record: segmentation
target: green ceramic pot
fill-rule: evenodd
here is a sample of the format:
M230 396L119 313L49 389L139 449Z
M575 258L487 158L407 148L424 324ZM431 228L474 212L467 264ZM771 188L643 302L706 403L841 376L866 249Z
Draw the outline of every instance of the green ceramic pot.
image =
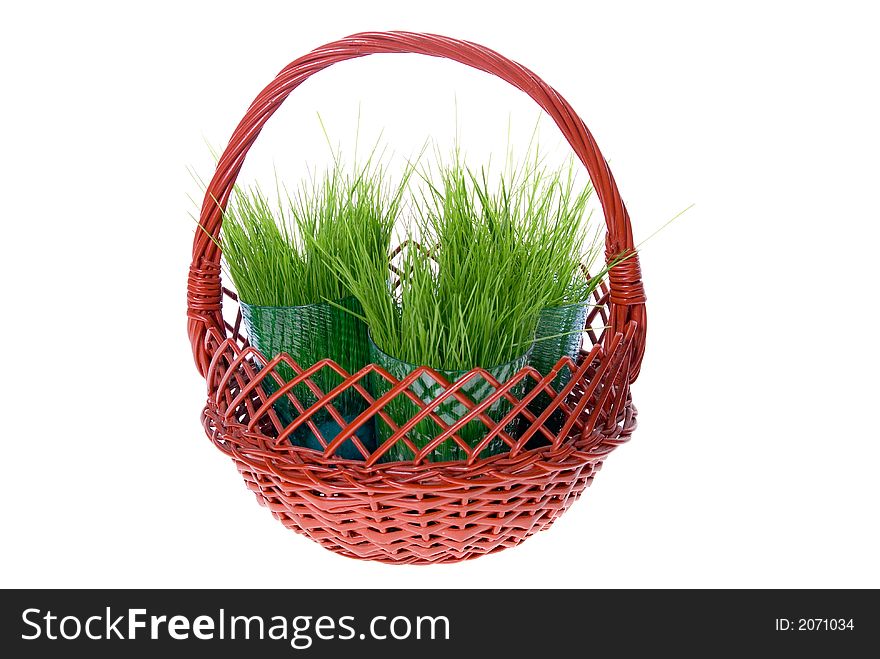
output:
M329 303L320 303L291 307L266 307L241 303L242 316L251 344L270 360L284 351L302 368L308 368L324 358L332 359L350 374L358 371L369 362L370 352L366 325L359 318ZM358 393L350 389L335 398L332 404L348 423L366 408L366 403ZM310 418L328 443L337 436L341 428L326 409L321 409ZM325 393L342 383L342 377L327 367L310 378L321 392ZM291 441L295 444L323 451L321 444L311 429L304 423L291 437ZM298 412L289 398L285 397L275 403L274 408L285 427L298 417ZM303 383L294 387L293 393L304 409L315 403L319 398ZM356 433L368 450L374 449L375 439L372 424L366 424ZM334 455L348 459L364 459L352 442L347 440ZM358 314L363 313L359 303L353 296L335 303ZM295 377L291 367L282 364L274 369L284 383ZM262 381L265 392L270 395L279 388L273 377L267 377Z
M530 364L543 375L547 375L563 356L567 356L575 362L582 346L584 328L590 305L584 302L560 307L545 308L540 313L536 331L535 344L530 357ZM569 381L571 376L569 370L565 369L554 379L552 385L557 391Z
M544 376L549 374L562 357L566 356L576 361L582 345L584 327L589 309L589 302L581 303L543 309L539 316L536 332L536 339L529 363ZM545 411L552 399L546 392L540 392L529 405L529 411L537 416ZM557 409L545 420L544 427L554 434L558 433L565 421L565 414ZM571 380L571 371L564 367L551 383L552 388L557 392ZM549 443L543 433L537 432L526 448L536 448Z

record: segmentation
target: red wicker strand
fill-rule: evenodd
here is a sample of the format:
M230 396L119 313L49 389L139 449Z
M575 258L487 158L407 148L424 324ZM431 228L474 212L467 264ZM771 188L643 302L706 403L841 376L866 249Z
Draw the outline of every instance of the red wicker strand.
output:
M612 176L589 131L565 100L531 71L482 46L435 35L391 32L358 34L321 47L291 63L257 96L232 136L207 191L199 220L206 231L196 231L187 291L188 330L197 367L206 379L208 395L202 422L211 441L234 461L251 492L287 527L304 534L332 551L351 557L393 563L422 564L465 560L505 549L550 526L585 490L611 451L629 438L637 423L629 385L637 376L645 345L645 300L637 254L612 268L608 283L598 290L584 330L591 345L575 363L564 357L546 377L528 366L501 384L481 369L473 369L494 388L494 394L477 404L462 392L462 382L450 383L432 369L421 368L400 382L375 364L351 374L329 359L303 369L284 353L268 360L245 341L240 309L232 320L224 320L224 296L230 300L225 310L236 309L236 296L222 287L217 243L224 208L247 153L266 122L289 94L310 76L336 62L376 53L414 53L448 58L498 76L528 94L553 118L590 174L605 212L607 226L606 257L634 249L629 218ZM370 454L355 432L375 415L392 427L392 437ZM409 382L427 372L444 390L429 407L409 389ZM420 411L398 428L384 408L396 396L406 396ZM363 397L366 410L347 425L333 403L345 392ZM431 448L444 441L455 441L469 457L459 462L429 463ZM428 418L441 429L435 440L419 450L406 434L421 419ZM468 411L464 417L448 425L434 411L436 404L451 396ZM303 424L319 439L323 452L292 445L287 439ZM470 447L457 433L468 422L483 423L488 431L478 447ZM342 430L332 439L323 438L315 422L317 412L326 410ZM411 461L386 463L380 460L397 440L405 443L415 456ZM332 390L323 393L312 379L324 369L333 369L343 381ZM284 427L273 407L286 396L298 413L294 422ZM377 400L369 394L366 377L387 378L391 390ZM336 457L335 452L350 439L364 458L357 462ZM495 437L510 447L507 453L481 458L480 452ZM502 397L511 411L496 423L486 411ZM293 392L304 384L317 400L304 405ZM283 363L296 375L284 382L273 367ZM537 414L531 404L541 394L551 402ZM566 370L570 375L559 392L550 385ZM524 424L515 438L507 432L514 417ZM514 393L521 382L529 383L521 399Z

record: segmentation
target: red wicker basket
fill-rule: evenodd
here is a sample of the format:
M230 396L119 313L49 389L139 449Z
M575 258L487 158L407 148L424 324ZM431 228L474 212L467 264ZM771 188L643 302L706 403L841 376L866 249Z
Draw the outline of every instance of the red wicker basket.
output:
M200 219L205 232L196 231L188 283L188 331L198 371L206 378L208 398L203 413L203 426L214 445L233 460L252 493L287 527L304 534L331 550L350 557L393 563L421 564L460 561L511 547L552 524L585 490L611 450L628 440L636 425L636 411L630 398L630 384L636 379L644 350L646 327L645 298L636 254L611 270L607 286L599 289L585 329L588 342L576 363L565 357L545 378L530 366L522 369L478 405L426 367L399 381L374 364L350 375L329 359L304 370L284 354L268 361L247 344L235 295L221 284L220 251L211 237L219 236L222 214L247 153L267 121L290 93L312 75L335 63L375 53L412 53L447 58L495 75L528 94L552 117L589 173L604 211L607 226L606 257L634 249L629 218L609 169L584 122L555 90L526 68L476 44L430 34L391 32L358 34L320 47L291 63L257 96L232 136L206 192ZM490 430L476 449L459 442L469 459L456 462L432 463L424 459L433 447L412 450L416 457L408 462L380 462L390 445L386 443L360 461L340 459L333 454L370 417L376 415L391 424L383 406L394 396L407 394L422 411L393 436L406 442L408 426L429 417L444 430L436 441L460 441L455 432L475 418ZM280 424L272 404L286 395L300 413L296 421L320 435L311 417L319 411L328 412L344 430L321 452L291 445L287 439L292 429ZM408 390L410 382L426 372L447 388L440 398L454 397L471 411L457 423L448 426ZM333 400L350 387L367 400L368 410L347 425L334 408ZM345 378L333 391L321 392L309 378L329 367ZM292 381L265 388L260 385L283 360L297 375ZM367 377L385 377L393 389L376 401L368 392ZM484 411L503 396L514 409L496 424ZM319 400L306 409L292 394L294 385L308 385ZM488 458L478 457L483 446L498 436L511 450ZM530 402L543 392L550 404L537 416ZM558 393L549 386L566 369L571 375ZM523 430L514 438L505 432L514 416ZM254 357L269 365L266 369L254 368ZM491 375L475 368L488 381ZM553 414L557 425L546 423ZM525 379L530 386L516 388Z

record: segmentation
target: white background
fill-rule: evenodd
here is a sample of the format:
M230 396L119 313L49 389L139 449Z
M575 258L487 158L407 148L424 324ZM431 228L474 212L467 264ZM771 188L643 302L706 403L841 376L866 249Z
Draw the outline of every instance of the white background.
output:
M5 300L3 318L0 586L506 587L849 587L880 586L876 294L880 134L877 67L880 57L872 3L754 2L735 3L529 2L218 3L16 3L5 10L0 29L2 224L0 271ZM648 354L634 392L641 423L633 441L613 454L592 488L552 529L507 552L463 564L428 568L384 566L343 559L284 529L247 493L232 464L205 439L197 419L206 391L192 364L185 328L185 282L193 229L189 196L198 192L186 168L211 176L207 143L221 148L255 94L289 61L320 44L360 30L426 30L481 42L530 67L563 93L585 119L615 171L639 240L692 201L696 207L645 246L642 257L650 319ZM334 67L306 83L270 123L248 162L247 176L300 166L322 143L314 113L322 112L341 141L349 135L360 102L366 135L384 126L386 140L405 154L430 135L446 141L454 125L456 97L464 144L478 153L502 146L507 119L530 127L536 106L499 82L451 63L406 56L378 56ZM551 126L541 132L550 147L560 139Z

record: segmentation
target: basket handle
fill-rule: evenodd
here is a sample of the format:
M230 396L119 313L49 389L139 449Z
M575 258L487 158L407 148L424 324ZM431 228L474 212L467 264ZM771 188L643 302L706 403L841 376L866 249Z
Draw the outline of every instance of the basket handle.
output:
M450 59L497 76L529 95L555 122L588 172L604 212L607 227L606 259L633 249L633 239L629 217L609 168L584 122L555 90L528 69L481 45L437 35L396 31L359 33L320 47L292 62L256 97L230 139L207 189L200 214L201 231L196 230L188 282L188 332L198 371L205 376L216 342L209 337L213 328L221 337L226 335L222 314L222 295L219 247L215 242L220 233L223 213L247 153L268 120L292 91L314 74L338 62L378 53L412 53ZM609 274L611 331L606 336L620 332L633 319L638 325L629 376L630 381L636 380L644 350L646 327L645 297L637 254L614 266Z

